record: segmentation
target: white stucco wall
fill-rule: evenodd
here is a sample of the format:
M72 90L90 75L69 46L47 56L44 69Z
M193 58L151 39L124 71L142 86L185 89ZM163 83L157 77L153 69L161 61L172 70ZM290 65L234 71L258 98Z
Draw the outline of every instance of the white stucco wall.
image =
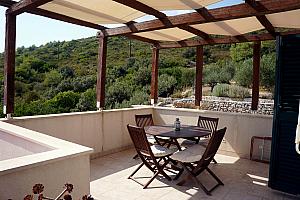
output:
M127 148L132 145L130 137L127 130L127 124L135 124L134 115L137 114L153 113L153 107L147 107L145 108L139 108L121 109L87 112L75 113L59 114L39 116L24 117L20 117L5 121L13 124L43 133L52 136L89 147L94 149L93 157L95 157Z
M10 137L3 137L5 143L0 148L0 154L4 152L15 155L15 156L0 160L0 200L14 199L15 200L23 199L27 194L31 194L33 185L40 183L45 186L45 192L44 194L52 197L60 193L65 183L70 183L74 185L74 199L81 199L82 195L90 193L89 187L90 177L90 154L93 150L90 148L63 140L18 126L2 122L0 122L0 132L7 134ZM21 149L25 150L27 149L30 153L26 155L14 154L13 152ZM36 151L36 145L43 147L43 152ZM10 152L6 152L8 147Z
M6 200L7 199L20 200L24 198L27 194L32 194L32 188L34 184L40 183L44 185L45 189L43 195L50 197L56 197L52 195L58 195L62 190L65 183L72 183L74 187L72 194L73 199L81 199L82 195L90 193L89 182L90 173L89 158L89 154L84 156L76 157L63 160L55 162L45 164L23 170L16 171L0 176L0 199Z
M28 117L15 118L8 122L27 128L51 135L69 141L93 148L94 150L94 156L97 156L121 150L132 145L126 126L128 124L135 124L134 118L134 114L153 113L155 124L173 124L174 120L178 116L183 124L196 125L198 116L201 115L220 118L218 128L228 127L227 132L225 136L225 140L222 144L219 153L223 153L229 155L235 155L249 159L250 141L252 136L271 136L272 130L272 116L234 113L216 112L191 109L179 109L155 107L143 107L141 108L136 108L108 110L92 112L74 113Z

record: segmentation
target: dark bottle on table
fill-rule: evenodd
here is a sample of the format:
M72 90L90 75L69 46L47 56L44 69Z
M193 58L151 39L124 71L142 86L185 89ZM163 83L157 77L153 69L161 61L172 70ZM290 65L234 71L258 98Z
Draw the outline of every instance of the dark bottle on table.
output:
M179 118L176 118L175 122L174 123L175 131L180 131L180 128L181 126Z

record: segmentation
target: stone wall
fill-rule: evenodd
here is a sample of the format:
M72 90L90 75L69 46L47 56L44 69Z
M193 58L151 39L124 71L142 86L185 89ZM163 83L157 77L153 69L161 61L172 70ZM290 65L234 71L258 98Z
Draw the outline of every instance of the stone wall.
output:
M274 105L274 101L269 99L260 99L259 101L258 110L256 111L251 110L251 99L244 99L243 101L233 100L229 98L220 97L206 96L207 97L203 97L203 99L201 103L200 109L205 110L219 111L224 112L245 113L256 114L273 115ZM194 99L190 99L190 101L183 102L180 100L176 102L174 100L174 107L189 108L194 108Z
M258 106L258 110L256 111L251 110L251 102L237 101L231 101L213 100L203 100L201 105L201 109L207 110L218 111L227 112L246 113L260 114L269 115L273 115L274 103L264 103L260 102Z

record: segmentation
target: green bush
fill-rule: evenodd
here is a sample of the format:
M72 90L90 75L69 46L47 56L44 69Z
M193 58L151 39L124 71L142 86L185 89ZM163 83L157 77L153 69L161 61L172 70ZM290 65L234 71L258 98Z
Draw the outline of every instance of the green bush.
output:
M167 97L173 94L175 87L177 83L176 79L172 76L170 76L166 74L163 74L158 77L158 95L161 97Z
M275 84L275 70L276 62L275 64L276 59L276 55L277 54L273 53L274 54L264 55L261 60L260 75L260 85L271 91L274 88Z
M238 86L232 85L234 86L230 86L229 89L228 93L228 97L233 98L239 99L243 99L250 96L250 94L247 88L241 87L242 86Z
M76 111L87 111L96 110L96 93L95 89L89 89L83 93L81 93L80 98L77 104L76 105Z
M223 60L216 63L210 64L204 67L204 71L203 82L211 87L211 91L213 91L214 86L218 84L219 83L229 83L229 81L233 78L235 71L235 63L225 60Z
M216 85L213 90L212 94L213 96L222 97L228 97L229 89L230 85L226 84L218 84L220 85Z
M182 92L181 91L177 91L175 92L169 97L174 98L183 98Z
M234 79L237 83L238 85L246 87L250 87L252 83L252 76L253 68L252 61L253 60L249 59L242 62L241 61L236 69L236 71Z
M213 95L219 97L227 97L239 99L243 99L250 96L248 89L240 86L225 84L220 84L216 86L215 86L213 91Z

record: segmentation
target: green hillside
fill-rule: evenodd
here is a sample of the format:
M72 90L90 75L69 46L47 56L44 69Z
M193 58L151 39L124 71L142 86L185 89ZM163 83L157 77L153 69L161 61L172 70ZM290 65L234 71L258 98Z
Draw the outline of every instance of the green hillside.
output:
M96 100L95 90L96 80L98 40L94 37L84 39L60 42L51 42L39 47L33 46L26 48L22 47L17 49L16 56L16 97L15 116L31 115L80 111L95 110ZM151 75L151 49L149 45L138 41L131 41L131 56L129 48L129 39L122 37L115 37L108 40L107 74L106 95L106 109L128 107L133 104L149 104L149 99ZM251 88L251 78L244 74L251 73L252 51L250 43L236 45L218 45L205 47L205 75L204 82L212 87L218 83L228 83L233 79L240 85ZM195 62L195 48L185 48L181 49L160 50L159 79L159 96L165 97L176 94L187 88L193 87L195 72L194 66ZM274 42L264 42L262 52L262 86L269 90L273 87L272 76L274 72ZM2 72L0 77L3 83L3 54L0 54L0 68ZM0 90L4 91L2 83ZM3 92L1 92L1 97L3 100Z

